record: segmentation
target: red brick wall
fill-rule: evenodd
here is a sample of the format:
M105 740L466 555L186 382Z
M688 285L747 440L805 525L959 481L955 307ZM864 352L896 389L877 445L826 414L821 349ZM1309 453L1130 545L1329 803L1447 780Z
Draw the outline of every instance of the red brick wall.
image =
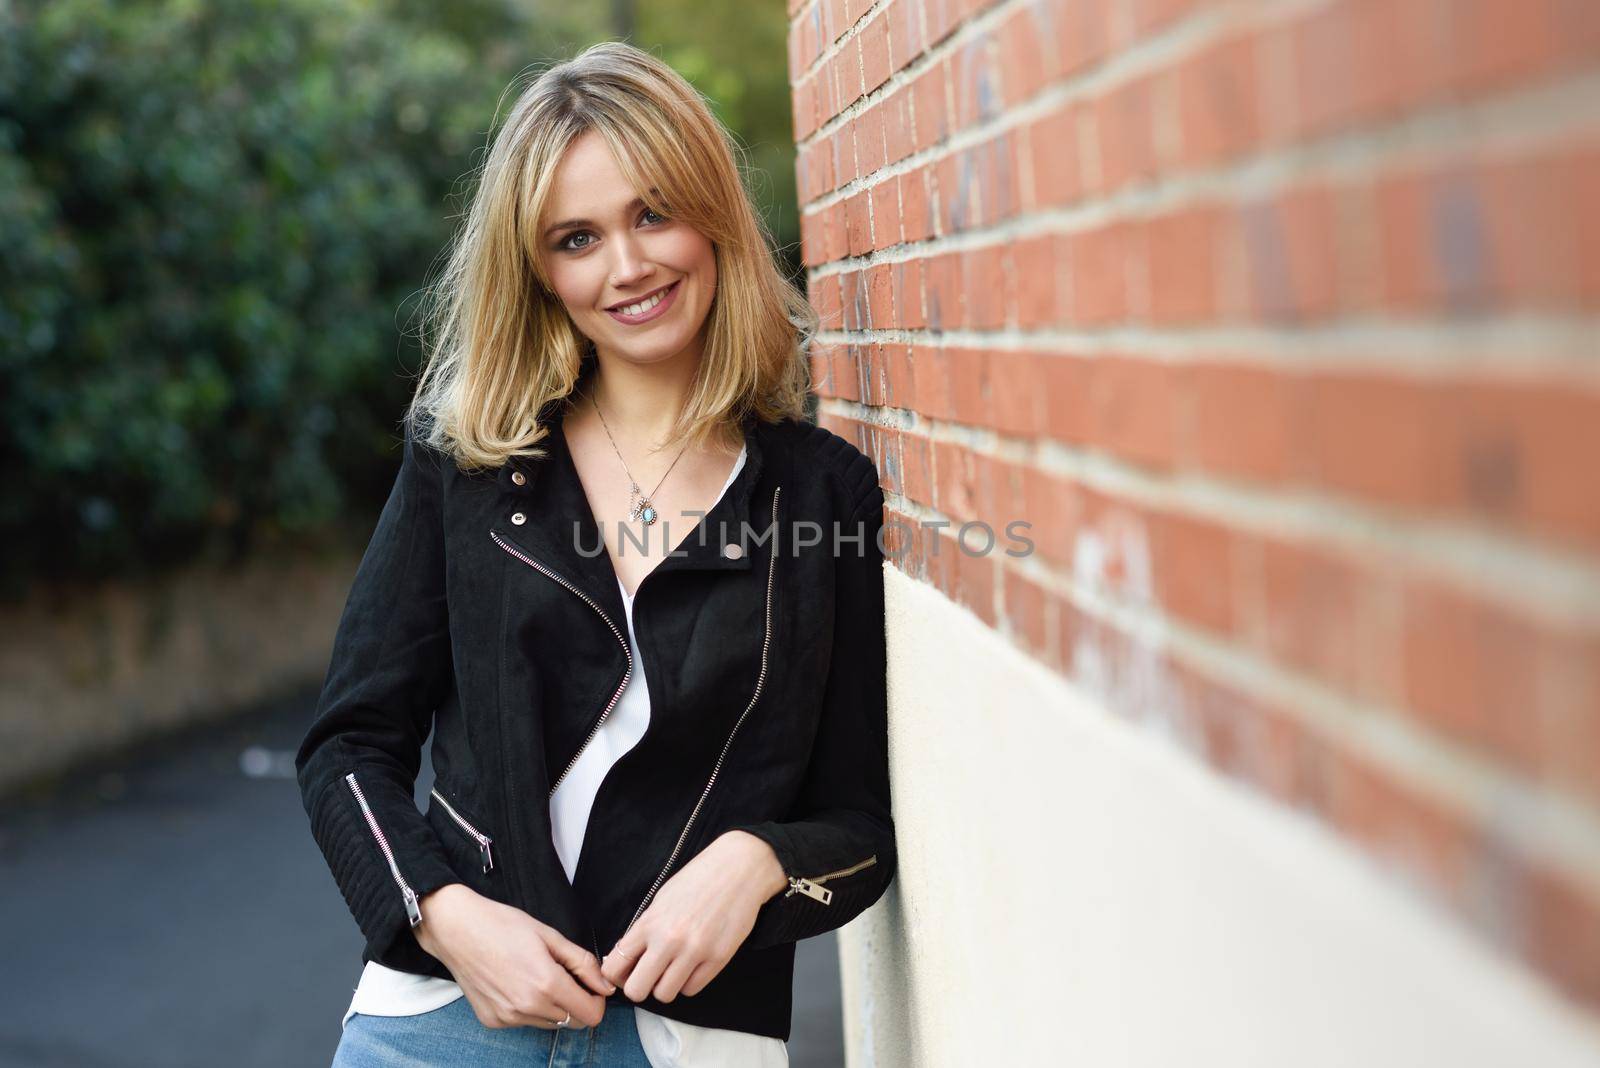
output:
M1318 822L1590 1009L1600 1009L1600 187L1600 4L1592 0L1033 0L791 0L790 61L805 264L825 329L813 354L824 423L869 450L883 472L903 572L935 586L1117 715L1169 735L1218 772ZM967 555L954 542L961 523L986 522L1005 549L1011 520L1031 522L1032 553Z

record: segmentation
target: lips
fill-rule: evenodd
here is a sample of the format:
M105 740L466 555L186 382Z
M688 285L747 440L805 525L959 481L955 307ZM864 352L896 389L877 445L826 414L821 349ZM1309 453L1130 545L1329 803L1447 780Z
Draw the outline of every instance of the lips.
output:
M655 303L636 315L630 315L613 307L606 309L607 313L614 321L625 325L642 327L667 315L674 305L678 294L681 289L681 279L665 287L652 291L656 296L647 295L625 303L630 304L638 301L654 299Z
M659 293L663 293L678 283L675 281L639 296L630 298L608 307L607 311L619 311L623 308L649 299Z

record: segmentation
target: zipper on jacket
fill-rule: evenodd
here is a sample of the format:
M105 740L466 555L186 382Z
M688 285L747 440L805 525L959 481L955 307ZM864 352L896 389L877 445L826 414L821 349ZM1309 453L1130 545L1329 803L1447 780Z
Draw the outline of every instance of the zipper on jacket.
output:
M792 876L788 877L789 887L782 896L787 897L797 892L813 898L825 905L830 904L833 891L820 885L831 879L846 876L876 863L877 857L873 856L844 869L809 878Z
M410 925L415 928L422 920L417 896L401 874L390 846L369 806L353 772L349 772L345 777L379 846L387 861L394 879L401 890Z
M611 698L593 725L583 743L551 785L548 796L552 796L599 730L618 702L631 677L632 671L632 656L626 639L601 606L575 585L504 539L498 532L491 531L491 536L498 545L510 554L565 587L592 607L615 636L626 658L626 668L623 676Z
M432 797L440 803L446 812L464 831L478 842L483 866L483 871L486 875L493 867L492 848L492 838L478 830L468 821L434 788L430 792Z
M754 693L725 740L711 773L666 862L642 899L624 931L629 930L643 912L666 877L688 837L690 830L714 784L734 737L743 721L760 697L767 673L768 657L772 625L772 591L778 556L776 517L782 486L774 489L771 508L772 516L773 544L767 582L765 608L765 624L759 673Z

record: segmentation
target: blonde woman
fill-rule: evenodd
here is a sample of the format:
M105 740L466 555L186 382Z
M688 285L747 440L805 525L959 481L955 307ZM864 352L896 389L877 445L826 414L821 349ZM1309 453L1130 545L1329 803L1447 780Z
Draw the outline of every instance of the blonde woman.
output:
M604 43L544 72L524 90L493 139L470 209L436 287L426 366L407 414L400 471L349 593L315 716L296 755L299 781L314 836L367 943L334 1065L784 1066L787 1062L795 941L840 927L884 894L897 865L888 781L881 488L875 463L845 439L805 422L806 346L817 325L805 301L778 271L742 181L731 139L692 86L659 60L627 44ZM422 745L432 731L435 780L424 811L413 801Z

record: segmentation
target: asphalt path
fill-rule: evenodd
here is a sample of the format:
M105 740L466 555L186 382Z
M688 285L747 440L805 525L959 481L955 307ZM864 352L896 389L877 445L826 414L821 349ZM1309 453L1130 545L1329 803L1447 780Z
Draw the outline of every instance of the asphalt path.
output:
M310 832L294 778L293 757L315 701L311 692L237 718L151 743L67 775L56 784L0 805L0 1064L8 1068L242 1068L328 1065L340 1037L339 1024L360 974L362 940ZM831 935L799 943L790 1059L792 1068L832 1068L843 1063L836 943ZM416 793L421 805L434 778L426 760Z

